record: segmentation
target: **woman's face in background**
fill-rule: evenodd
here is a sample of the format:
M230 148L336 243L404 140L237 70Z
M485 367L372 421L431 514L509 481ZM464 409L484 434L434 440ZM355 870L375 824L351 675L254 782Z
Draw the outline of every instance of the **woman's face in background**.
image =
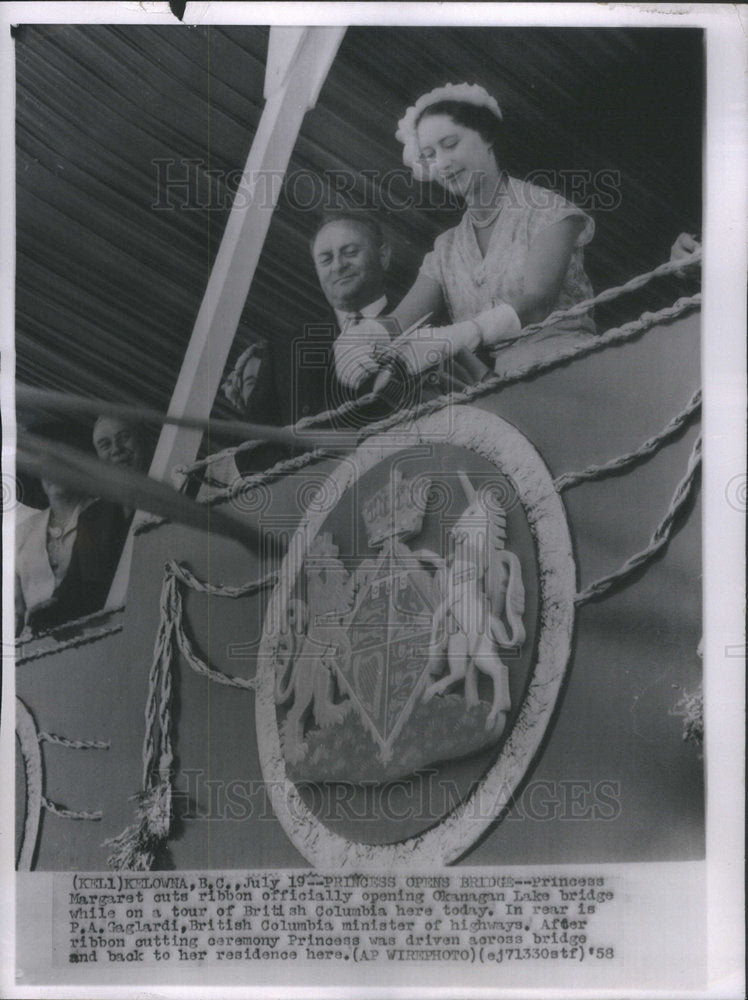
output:
M51 505L74 505L80 503L85 497L85 493L77 491L49 480L42 478L41 481L42 488L48 499Z
M457 123L447 114L422 117L417 127L417 136L422 158L432 169L433 177L447 189L468 199L473 199L481 191L494 190L499 174L492 147L477 131Z

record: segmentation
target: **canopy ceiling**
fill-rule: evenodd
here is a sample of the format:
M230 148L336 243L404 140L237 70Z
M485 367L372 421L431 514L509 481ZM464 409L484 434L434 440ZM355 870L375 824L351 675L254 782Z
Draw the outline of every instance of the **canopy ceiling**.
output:
M166 408L263 105L263 81L269 31L266 27L28 26L17 29L17 377L30 384ZM405 107L424 91L449 80L479 82L496 94L504 111L507 139L503 164L520 177L537 170L567 196L592 209L598 233L586 256L596 291L660 264L678 231L700 232L703 41L701 30L685 29L349 28L314 110L305 118L232 352L232 361L252 333L287 337L323 307L306 244L319 213L324 186L335 175L357 202L377 207L394 241L393 298L405 291L433 238L456 218L456 208L438 208L438 192L414 187L402 168L394 128ZM610 172L597 206L586 203L602 170ZM603 310L597 318L604 327L617 316ZM674 286L661 292L670 302L680 291ZM163 178L185 183L165 191Z

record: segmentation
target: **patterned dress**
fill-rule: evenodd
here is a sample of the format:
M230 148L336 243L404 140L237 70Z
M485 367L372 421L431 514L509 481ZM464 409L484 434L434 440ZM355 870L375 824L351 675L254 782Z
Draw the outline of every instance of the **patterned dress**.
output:
M558 194L508 176L505 180L503 206L491 233L485 257L481 252L472 222L466 212L459 224L438 237L433 250L425 256L420 272L440 284L452 321L457 323L522 293L527 259L532 244L537 235L555 223L569 217L579 218L585 223L577 237L565 277L553 311L567 308L592 296L592 287L584 269L583 248L594 236L594 220ZM588 314L577 319L562 321L523 341L495 350L491 357L496 373L507 373L529 362L552 355L559 347L559 336L566 341L586 340L595 335L594 319Z

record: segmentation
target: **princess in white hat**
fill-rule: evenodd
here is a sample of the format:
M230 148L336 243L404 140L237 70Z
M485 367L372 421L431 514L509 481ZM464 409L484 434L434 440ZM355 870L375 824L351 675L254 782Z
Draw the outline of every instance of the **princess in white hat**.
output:
M496 101L481 86L448 84L423 95L399 122L396 138L404 145L403 159L419 181L435 181L464 200L466 209L460 223L437 238L433 250L426 255L415 283L393 314L404 331L424 317L448 313L452 325L435 329L417 329L395 344L411 370L423 370L438 353L455 355L476 381L489 370L506 373L554 350L554 338L589 339L596 331L590 315L556 324L523 341L522 329L592 296L592 288L583 266L583 248L594 235L594 222L584 212L554 192L508 176L501 168L502 114Z

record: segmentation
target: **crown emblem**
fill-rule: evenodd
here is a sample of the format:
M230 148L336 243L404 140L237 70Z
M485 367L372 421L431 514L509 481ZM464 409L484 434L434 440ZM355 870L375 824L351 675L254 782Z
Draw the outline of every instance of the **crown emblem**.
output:
M421 530L431 484L430 479L420 476L410 479L404 478L400 470L395 469L388 484L370 497L362 506L362 515L366 526L368 543L372 547L378 547L389 538L396 537L404 539L417 535Z

